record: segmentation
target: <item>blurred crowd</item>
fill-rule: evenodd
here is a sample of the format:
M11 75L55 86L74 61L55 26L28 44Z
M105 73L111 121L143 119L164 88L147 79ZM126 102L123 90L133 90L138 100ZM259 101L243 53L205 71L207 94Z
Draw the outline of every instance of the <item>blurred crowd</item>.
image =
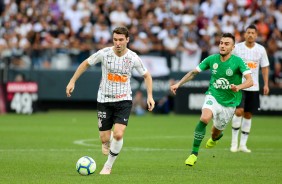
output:
M245 28L254 22L259 31L258 42L266 47L271 65L270 68L273 73L272 77L272 84L277 86L282 85L282 0L0 0L0 61L9 63L11 68L22 68L67 69L78 65L91 54L101 48L111 44L111 32L115 27L123 25L128 27L130 31L130 39L129 48L142 55L156 55L165 57L169 68L173 66L174 58L180 58L179 53L185 53L188 58L198 53L199 61L209 55L218 52L219 39L222 32L230 32L234 34L237 42L242 41Z

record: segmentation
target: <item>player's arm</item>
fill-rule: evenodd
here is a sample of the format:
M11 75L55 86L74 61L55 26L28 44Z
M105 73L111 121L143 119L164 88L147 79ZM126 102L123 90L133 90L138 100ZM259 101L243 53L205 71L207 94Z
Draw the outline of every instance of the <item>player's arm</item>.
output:
M269 67L267 66L268 67L264 67L260 68L262 69L262 75L264 83L263 92L264 95L268 95L269 91L269 83L268 85L269 77Z
M147 100L148 110L151 111L154 109L155 103L154 98L153 100L152 86L152 82L153 84L151 74L147 71L143 76L145 84L146 84L147 90Z
M176 94L176 90L181 86L187 82L191 80L198 74L199 74L199 71L196 69L193 70L189 72L177 83L171 86L170 88L173 94Z
M87 70L90 66L88 62L88 60L84 60L79 66L70 80L66 88L66 93L67 97L70 97L72 92L73 92L75 85L75 83L80 76Z
M244 75L245 80L246 79L242 84L238 85L231 84L231 90L235 92L238 92L240 90L251 87L252 85L253 87L253 81L252 77L250 73L248 73Z

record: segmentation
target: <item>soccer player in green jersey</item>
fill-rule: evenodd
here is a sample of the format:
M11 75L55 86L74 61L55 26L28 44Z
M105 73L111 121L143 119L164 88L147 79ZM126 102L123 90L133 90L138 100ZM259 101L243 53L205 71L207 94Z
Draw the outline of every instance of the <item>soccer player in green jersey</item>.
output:
M253 82L250 69L241 58L231 54L235 44L235 39L233 35L229 33L224 33L220 39L219 48L219 54L210 55L206 58L193 70L189 72L177 83L171 86L171 91L176 94L177 89L185 83L191 80L202 71L209 70L211 71L210 85L206 93L206 97L202 109L202 113L199 121L195 129L193 146L191 155L184 161L186 165L192 166L196 163L200 145L206 133L206 127L210 120L213 120L213 124L211 133L211 137L206 144L206 148L211 148L215 146L217 142L223 135L222 131L223 131L233 116L236 106L240 103L242 96L241 90L252 86ZM242 75L246 79L242 84Z

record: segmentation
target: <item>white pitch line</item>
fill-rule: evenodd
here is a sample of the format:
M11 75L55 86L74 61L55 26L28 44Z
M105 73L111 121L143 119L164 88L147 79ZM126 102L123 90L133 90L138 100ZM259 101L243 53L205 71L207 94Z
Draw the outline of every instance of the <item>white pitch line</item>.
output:
M174 152L178 151L177 152L181 151L188 152L192 148L188 148L190 147L184 149L178 148L156 148L128 147L123 147L122 151L128 151L147 152L152 152L157 151L155 152L161 151ZM33 148L27 149L22 149L18 148L20 149L0 149L0 152L74 152L81 151L82 149L59 149L55 148L47 149L37 149ZM268 155L273 155L273 152L282 152L282 149L280 148L255 148L251 154L259 153L260 154ZM96 151L100 152L100 147L98 148L89 148L85 149L82 150L88 151ZM215 148L216 150L220 150L229 151L229 148ZM205 148L201 149L201 152L209 151L211 150L203 149Z

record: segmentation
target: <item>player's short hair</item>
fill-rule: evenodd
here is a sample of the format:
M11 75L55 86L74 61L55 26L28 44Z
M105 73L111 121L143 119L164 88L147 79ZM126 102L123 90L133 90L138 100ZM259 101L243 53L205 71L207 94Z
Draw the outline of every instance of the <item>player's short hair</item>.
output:
M117 27L113 30L113 34L116 33L117 34L121 34L125 35L126 38L129 37L129 32L127 28L125 27Z
M231 33L223 33L221 37L222 38L231 38L232 39L234 44L235 44L235 36Z
M257 33L257 27L253 24L252 24L248 26L245 31L247 31L249 29L254 29Z

